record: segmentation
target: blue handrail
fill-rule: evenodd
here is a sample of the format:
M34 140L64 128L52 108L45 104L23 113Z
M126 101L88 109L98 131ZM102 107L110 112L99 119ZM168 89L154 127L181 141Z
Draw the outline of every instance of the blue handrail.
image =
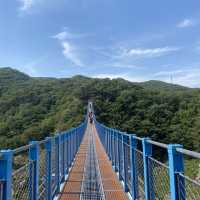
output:
M58 134L53 137L49 137L42 141L33 141L26 145L13 150L4 150L0 151L0 200L36 200L41 199L52 200L60 192L60 188L62 184L66 179L73 161L81 143L87 124L87 118L83 123L76 127ZM20 166L16 166L15 162L17 158L19 160ZM25 159L27 161L22 161Z
M101 141L112 164L114 169L118 174L119 180L123 181L124 191L130 193L132 200L140 199L151 200L187 200L185 199L196 200L200 199L200 180L195 180L189 177L184 174L184 156L190 156L196 159L200 159L200 153L183 149L182 145L174 144L165 144L151 140L150 138L142 138L132 134L128 134L115 129L109 128L95 120L95 125ZM168 158L164 163L154 158L153 154L154 152L153 147L156 146L165 150Z

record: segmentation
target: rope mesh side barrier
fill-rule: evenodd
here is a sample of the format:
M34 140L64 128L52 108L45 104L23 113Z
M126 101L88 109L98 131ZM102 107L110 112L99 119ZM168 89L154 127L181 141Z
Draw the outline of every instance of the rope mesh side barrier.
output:
M199 200L200 198L200 182L199 182L188 177L180 173L178 173L177 175L178 187L179 185L178 191L179 191L178 195L180 200L184 199L191 200Z
M44 145L40 145L40 150L39 165L39 200L44 200L45 198L46 187L45 187L47 179L46 174L46 169L47 171L46 164L46 152L44 148Z
M32 188L30 188L32 184L31 185L31 181L33 181L30 176L30 175L34 173L33 169L34 165L34 163L28 160L28 153L29 153L28 149L24 149L20 154L14 156L13 159L13 163L12 182L12 199L17 200L27 200L32 196L31 191Z
M150 189L151 196L155 197L156 200L168 200L170 199L170 195L169 176L169 167L159 161L151 157L148 159L149 174L151 175L150 183L151 191Z
M123 177L124 179L124 168L123 164L122 164L124 160L123 151L123 141L121 140L117 141L119 142L119 146L117 147L119 147L120 161L120 166L121 168L119 172L122 179Z
M128 140L126 144L125 143L126 149L125 147L127 158L127 173L128 181L127 179L129 190L130 192L131 190L131 166L130 151L130 140L128 137Z
M27 200L31 197L29 196L32 195L30 185L33 185L31 184L30 184L32 180L30 177L30 173L34 174L33 173L33 162L29 162L15 171L13 173L13 196L12 196L14 200Z
M55 140L52 140L52 147L51 162L51 186L52 194L54 195L56 191L56 153Z
M138 199L142 200L145 199L144 184L144 170L143 157L143 153L139 150L135 149L136 166L136 173L138 188L138 193L137 195Z

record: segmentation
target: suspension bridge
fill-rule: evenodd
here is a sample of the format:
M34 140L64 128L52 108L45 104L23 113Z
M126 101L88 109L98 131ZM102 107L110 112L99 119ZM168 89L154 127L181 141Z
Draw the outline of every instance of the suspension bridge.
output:
M58 134L53 137L46 138L42 141L33 141L26 145L13 150L0 150L0 200L94 200L188 200L200 200L200 180L196 178L185 175L184 164L184 157L188 156L199 161L200 157L200 153L195 152L184 149L182 145L176 144L165 144L154 141L149 138L140 138L133 134L128 134L112 128L107 127L97 121L94 114L94 119L91 124L87 114L86 120L77 127ZM162 161L156 157L155 153L158 148L168 156ZM92 108L92 104L89 103L88 110Z

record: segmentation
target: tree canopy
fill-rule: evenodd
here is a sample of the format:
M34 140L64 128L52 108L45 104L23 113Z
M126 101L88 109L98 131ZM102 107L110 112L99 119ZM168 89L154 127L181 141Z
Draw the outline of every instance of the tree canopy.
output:
M29 140L39 140L56 132L75 126L83 120L86 110L88 99L93 101L97 119L106 125L125 131L134 133L140 136L147 136L158 141L168 143L178 143L183 144L185 148L196 150L200 150L200 90L187 88L181 86L169 84L163 82L153 81L142 83L134 83L121 79L100 79L77 76L70 78L57 79L53 78L34 78L10 68L2 68L0 71L0 148L13 148L28 143Z

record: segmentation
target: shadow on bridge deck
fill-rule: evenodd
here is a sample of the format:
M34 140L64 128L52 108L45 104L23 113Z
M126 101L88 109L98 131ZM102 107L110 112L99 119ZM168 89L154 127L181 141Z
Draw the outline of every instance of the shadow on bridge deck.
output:
M97 161L100 172L101 180L103 188L103 192L106 200L116 200L114 199L123 200L128 200L128 196L127 195L124 191L120 182L119 181L117 176L113 170L111 163L108 158L102 144L101 143L98 134L97 134L95 126L89 124L86 130L82 143L78 152L75 158L74 164L73 165L70 171L69 176L65 183L65 185L62 191L59 196L60 200L79 200L81 195L81 190L83 181L85 161L86 159L88 146L89 144L89 131L92 131L93 136L96 149L96 154L98 162ZM95 197L97 198L91 198L91 197L87 199L102 199L102 198Z

